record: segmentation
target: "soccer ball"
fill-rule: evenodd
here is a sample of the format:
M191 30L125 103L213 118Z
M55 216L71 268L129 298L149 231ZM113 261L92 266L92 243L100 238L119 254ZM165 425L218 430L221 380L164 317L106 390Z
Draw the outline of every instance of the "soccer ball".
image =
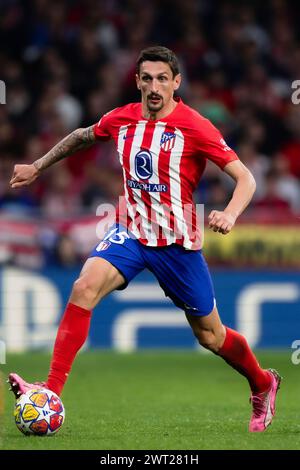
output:
M24 434L29 435L50 436L54 434L62 427L65 416L65 412L63 404L60 398L53 392L48 389L44 388L42 389L33 389L21 395L21 396L16 402L14 412L15 422L18 429Z

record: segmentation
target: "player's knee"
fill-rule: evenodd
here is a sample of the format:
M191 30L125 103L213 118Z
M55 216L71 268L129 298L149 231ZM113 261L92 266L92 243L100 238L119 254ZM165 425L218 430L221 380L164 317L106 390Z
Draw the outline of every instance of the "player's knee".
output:
M199 330L195 336L196 336L198 340L200 345L205 348L214 352L216 352L217 347L216 338L212 331Z
M96 287L93 282L85 277L80 277L74 282L71 296L74 301L80 301L81 305L83 302L89 308L93 308L101 299L101 292L98 286Z
M215 353L219 353L218 352L222 346L225 338L224 335L223 331L216 332L211 330L199 329L195 334L201 346Z

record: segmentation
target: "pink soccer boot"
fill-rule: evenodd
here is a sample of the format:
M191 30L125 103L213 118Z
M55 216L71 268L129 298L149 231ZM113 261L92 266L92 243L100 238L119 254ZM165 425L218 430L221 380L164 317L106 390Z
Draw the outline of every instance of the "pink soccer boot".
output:
M256 394L252 393L250 399L250 403L252 403L252 409L253 407L252 415L250 420L249 429L250 432L262 432L270 425L275 414L275 406L276 396L278 391L280 387L281 378L277 372L273 369L268 369L272 379L271 384L270 390L265 392L259 393Z
M10 373L7 381L11 386L10 390L14 393L15 397L18 398L29 390L34 389L47 388L46 382L36 382L32 384L30 383L25 382L20 376L15 373Z

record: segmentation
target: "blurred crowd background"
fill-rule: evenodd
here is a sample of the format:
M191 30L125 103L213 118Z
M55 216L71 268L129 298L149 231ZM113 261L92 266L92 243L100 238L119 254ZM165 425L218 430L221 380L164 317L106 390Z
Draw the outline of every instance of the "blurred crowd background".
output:
M220 130L229 144L253 173L257 182L257 190L253 201L245 216L259 222L299 220L300 212L300 106L292 103L292 82L300 78L300 3L295 1L275 0L258 1L184 0L0 0L0 79L6 83L6 105L0 105L0 262L10 260L35 267L50 261L72 267L93 245L96 206L103 202L115 202L122 191L121 171L114 143L100 144L69 158L47 170L34 185L22 190L10 190L8 183L15 163L29 163L40 157L74 128L88 126L98 121L102 114L113 108L139 99L134 80L136 58L142 48L156 44L170 47L179 57L184 82L178 93L185 102L210 119ZM207 210L223 208L232 193L232 182L217 167L209 164L195 196L196 202L204 203Z

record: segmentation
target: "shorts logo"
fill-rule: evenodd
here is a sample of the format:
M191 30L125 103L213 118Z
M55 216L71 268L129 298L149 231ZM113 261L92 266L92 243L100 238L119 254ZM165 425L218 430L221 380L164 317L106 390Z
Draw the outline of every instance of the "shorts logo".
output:
M152 164L152 156L149 150L141 150L136 154L135 159L135 172L138 178L142 180L145 180L150 179L153 173Z
M161 137L160 145L163 150L168 151L169 151L173 149L175 145L175 142L176 134L172 132L164 132Z
M96 250L99 251L103 251L107 249L108 249L111 244L111 242L109 241L104 240L97 246Z
M190 310L197 311L198 309L194 307L189 306L188 304L184 303L184 308L186 311Z

